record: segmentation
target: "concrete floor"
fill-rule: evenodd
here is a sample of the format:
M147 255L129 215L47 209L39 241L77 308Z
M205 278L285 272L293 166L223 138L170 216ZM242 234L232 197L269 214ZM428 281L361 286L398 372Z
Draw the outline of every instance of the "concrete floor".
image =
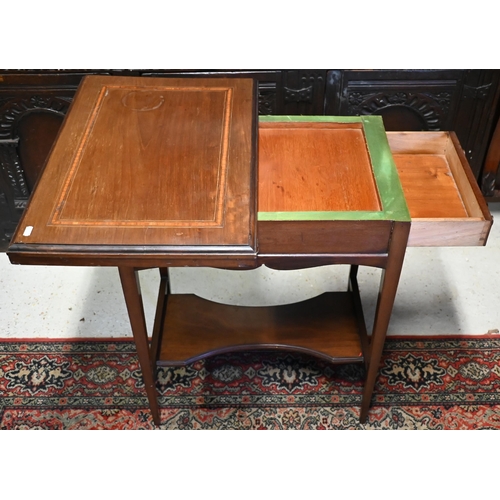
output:
M448 248L408 248L388 335L483 334L500 330L499 284L500 280L500 224L494 224L486 247ZM48 338L129 337L131 333L116 268L104 268L12 266L5 254L0 254L0 338ZM344 290L347 282L348 266L328 266L309 270L278 272L264 267L253 271L223 271L211 269L175 269L171 271L173 293L192 293L221 302L245 305L281 304L305 299L329 290ZM370 331L378 288L380 270L360 267L359 280L367 326ZM150 270L140 273L148 327L152 325L158 282L157 270ZM490 209L494 217L500 214L500 204L491 204Z

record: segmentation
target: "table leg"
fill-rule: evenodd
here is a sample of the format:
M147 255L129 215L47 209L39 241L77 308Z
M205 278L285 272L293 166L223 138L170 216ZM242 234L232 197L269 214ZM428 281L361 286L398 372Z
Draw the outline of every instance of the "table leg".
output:
M361 299L357 277L359 265L351 265L350 268L348 283L348 291L351 292L354 307L361 347L362 354L364 359L364 365L366 369L368 367L369 353L369 344L366 327Z
M401 271L405 254L410 227L410 224L405 222L395 222L388 255L386 268L382 273L377 305L369 351L369 360L362 401L360 416L360 422L364 423L366 420L376 379L378 374L381 357L398 285Z
M166 310L166 305L170 292L169 272L168 268L160 268L160 280L155 318L153 329L152 339L150 351L150 359L154 366L158 360L159 349L163 332Z
M136 269L129 267L119 267L119 272L123 291L138 355L147 395L154 423L160 425L159 409L155 384L154 363L150 356L149 343L138 274Z

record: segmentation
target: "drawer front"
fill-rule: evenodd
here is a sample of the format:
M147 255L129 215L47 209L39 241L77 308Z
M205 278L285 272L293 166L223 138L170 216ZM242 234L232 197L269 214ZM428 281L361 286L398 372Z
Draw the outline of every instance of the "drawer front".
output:
M388 132L387 136L403 189L411 218L411 228L408 246L485 246L492 223L492 218L456 136L453 132Z
M258 231L259 253L264 254L381 254L387 252L391 233L392 221L258 221Z

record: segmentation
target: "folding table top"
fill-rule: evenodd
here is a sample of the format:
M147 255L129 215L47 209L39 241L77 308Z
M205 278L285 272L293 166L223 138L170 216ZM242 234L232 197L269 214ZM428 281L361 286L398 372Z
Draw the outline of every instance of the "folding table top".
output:
M69 252L101 250L118 253L137 250L167 253L179 250L196 254L211 252L255 253L255 156L257 127L254 82L248 79L178 79L87 76L79 89L11 246L11 250L33 249Z

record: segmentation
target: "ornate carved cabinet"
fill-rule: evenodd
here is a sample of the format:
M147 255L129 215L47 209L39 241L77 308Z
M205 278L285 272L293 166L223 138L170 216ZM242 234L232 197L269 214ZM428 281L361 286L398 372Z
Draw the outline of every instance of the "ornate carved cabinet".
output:
M383 115L385 130L424 130L428 131L447 130L454 131L457 135L476 178L479 179L498 110L500 70L422 70L392 71L342 70L344 71L328 71L325 110L326 114L349 115Z
M258 106L260 115L382 115L387 130L451 130L456 132L476 177L481 182L484 161L494 127L499 116L500 70L223 70L2 70L0 74L0 250L5 250L27 202L28 197L48 154L79 83L85 74L114 74L136 76L159 76L163 77L200 76L252 77L258 81Z

